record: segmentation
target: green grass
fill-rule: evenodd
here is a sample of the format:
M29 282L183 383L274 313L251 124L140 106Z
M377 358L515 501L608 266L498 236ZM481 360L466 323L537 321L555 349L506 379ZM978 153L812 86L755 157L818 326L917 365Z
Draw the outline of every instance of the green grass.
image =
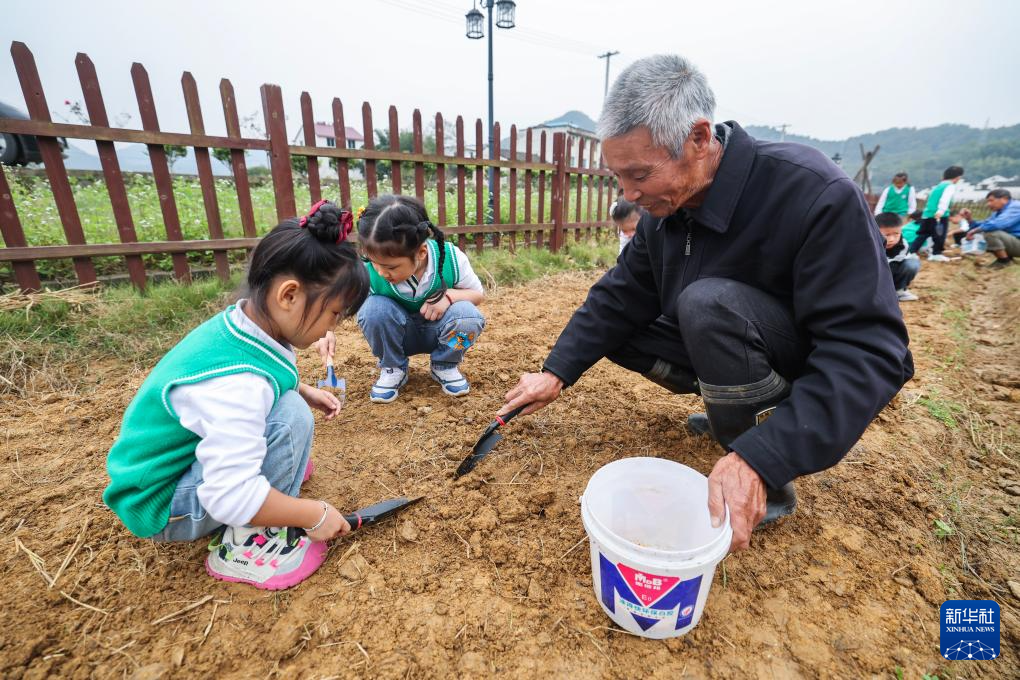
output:
M194 327L223 307L239 282L239 272L231 283L225 284L214 278L202 278L189 285L166 282L151 284L143 294L128 285L107 286L90 302L78 305L59 300L44 301L26 310L0 312L0 395L26 396L30 394L71 389L79 382L91 361L109 359L145 366L151 365ZM617 246L616 240L595 239L590 242L566 245L557 255L543 249L520 247L515 255L505 250L487 250L480 256L468 254L479 274L488 287L518 284L549 274L572 270L606 269L615 261Z
M942 398L936 394L932 394L931 396L923 397L917 401L926 408L931 416L950 429L956 429L958 426L957 417L965 412L964 407L958 403Z
M485 250L481 255L471 255L472 264L483 281L488 277L498 285L511 285L525 282L546 275L563 271L578 270L607 269L612 266L616 259L618 251L618 241L606 239L595 239L589 243L567 243L557 254L545 249L518 247L516 254L500 249Z
M4 168L9 175L13 199L29 245L38 246L67 244L47 178ZM105 183L100 175L94 178L72 178L72 190L87 243L117 243L120 239ZM158 241L167 239L158 193L150 175L125 176L128 199L137 236L139 241ZM196 178L174 177L174 197L184 239L209 239L208 224L200 184ZM215 182L219 214L225 237L243 237L239 207L233 179L217 178ZM257 233L262 236L277 223L275 196L271 181L257 180L250 186ZM74 279L74 271L70 259L37 261L36 266L44 280ZM519 186L516 215L510 216L509 193L504 176L500 210L502 222L525 222L523 178ZM551 182L547 182L543 217L539 220L537 179L533 182L532 221L551 221ZM124 259L119 257L93 258L99 275L119 274L125 271ZM447 181L445 199L448 224L458 222L456 182ZM144 255L146 269L157 271L173 271L170 255ZM365 182L356 181L351 184L351 204L356 209L369 202ZM475 191L470 185L465 192L465 222L474 223L478 220ZM434 185L426 187L425 201L432 220L438 220L439 196ZM311 203L307 182L295 181L295 199L299 210ZM189 253L189 263L194 267L212 267L212 253ZM335 180L323 180L323 196L339 202L339 190ZM0 266L0 283L14 279L9 262ZM570 220L575 216L576 184L568 191ZM593 216L597 214L598 188L592 187ZM588 190L586 184L582 188L582 207L587 208ZM380 181L378 187L380 193L391 191L391 184ZM414 194L413 180L402 187L404 194ZM242 261L243 252L231 253L235 263ZM487 201L487 191L483 191L483 201ZM5 244L0 236L0 248Z

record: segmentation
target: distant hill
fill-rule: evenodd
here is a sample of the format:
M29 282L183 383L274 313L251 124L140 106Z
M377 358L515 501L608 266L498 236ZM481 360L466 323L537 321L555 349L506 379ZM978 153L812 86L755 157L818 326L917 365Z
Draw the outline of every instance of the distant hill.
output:
M596 122L581 111L571 110L560 116L544 122L539 125L554 127L565 125L569 125L591 132L595 132L596 128Z
M887 183L896 172L904 171L909 174L911 183L919 189L929 187L941 180L942 171L950 165L962 165L970 182L994 175L1012 176L1020 174L1020 125L982 130L964 125L947 124L929 128L893 128L840 141L830 141L787 133L785 139L815 147L830 157L839 152L842 158L842 166L852 177L861 166L860 145L870 151L877 145L882 146L871 164L874 188L876 192ZM763 140L778 141L782 133L776 128L748 125L747 130L751 135Z

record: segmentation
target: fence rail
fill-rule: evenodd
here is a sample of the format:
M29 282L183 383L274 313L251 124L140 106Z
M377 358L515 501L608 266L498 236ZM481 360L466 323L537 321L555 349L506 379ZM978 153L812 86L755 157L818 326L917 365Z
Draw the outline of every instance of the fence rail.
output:
M436 153L424 153L422 115L416 108L412 116L413 151L400 150L400 120L395 106L387 109L389 149L376 148L373 110L367 102L360 107L365 148L347 149L345 109L339 97L331 100L330 113L336 146L317 146L314 130L316 120L310 95L303 91L300 98L303 144L290 144L281 87L266 83L260 91L267 138L242 137L233 85L225 78L218 83L227 136L206 134L197 81L187 71L180 80L191 132L165 132L159 125L153 91L146 70L139 62L132 65L131 74L143 129L111 128L94 64L84 52L74 59L90 124L53 123L33 54L23 42L13 42L11 52L31 120L0 118L0 132L36 137L67 245L32 245L28 242L5 172L0 165L0 231L6 247L0 248L0 262L11 262L15 279L21 290L39 290L42 285L35 261L71 257L79 284L88 284L98 280L92 257L122 256L131 282L143 290L147 281L142 255L170 254L176 279L191 281L188 253L212 252L218 276L229 278L228 251L253 248L258 239L245 153L260 150L268 154L277 218L283 220L303 211L296 203L293 157L306 157L308 191L314 203L326 192L338 192L341 204L351 205L351 162L362 162L369 199L379 194L380 162L389 164L392 192L405 193L403 167L413 169L413 184L405 190L425 200L427 164L436 166L435 189L441 199L433 219L467 249L471 234L476 251L482 251L488 233L492 246L516 249L518 235L523 235L524 247L562 248L571 229L576 241L610 224L608 208L615 194L615 180L597 156L596 142L561 133L549 135L510 127L508 158L500 157L500 123L495 123L493 158L483 158L483 124L479 118L474 125L474 155L468 156L465 121L458 115L452 132L456 155L446 155L446 120L438 113L434 121ZM95 141L120 243L87 243L59 143L60 137ZM166 241L138 241L132 211L114 142L145 144L159 198ZM184 239L165 145L193 147L209 239ZM243 238L225 238L211 164L210 149L228 149ZM487 169L494 170L493 223L486 223ZM448 214L445 197L448 178L455 183L457 214ZM337 179L325 179L320 175L319 158L335 163ZM500 222L504 187L508 192L509 221ZM467 206L468 184L474 187L475 206Z

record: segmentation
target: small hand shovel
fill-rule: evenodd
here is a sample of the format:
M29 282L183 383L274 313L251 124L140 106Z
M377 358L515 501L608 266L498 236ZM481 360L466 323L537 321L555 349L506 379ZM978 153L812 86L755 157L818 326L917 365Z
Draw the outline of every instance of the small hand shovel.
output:
M456 470L455 477L456 479L473 470L480 461L485 458L502 437L496 430L507 423L531 404L526 404L513 410L503 417L498 416L486 429L473 447L471 454L463 460Z
M344 515L344 519L350 524L352 530L378 523L396 514L406 508L420 501L423 497L419 496L414 498L400 497L379 502L358 510L353 513Z
M332 389L338 390L342 392L346 392L346 383L344 378L338 378L335 373L333 361L330 359L327 364L327 375L326 379L318 381L317 385L319 388Z

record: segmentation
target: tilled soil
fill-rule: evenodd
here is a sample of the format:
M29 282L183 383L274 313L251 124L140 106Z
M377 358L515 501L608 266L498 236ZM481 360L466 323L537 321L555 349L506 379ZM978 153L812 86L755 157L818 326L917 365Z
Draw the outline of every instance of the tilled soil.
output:
M688 435L683 422L700 400L670 393L607 362L601 362L552 407L509 424L495 452L470 476L453 483L452 474L521 372L536 369L596 275L567 274L496 292L484 304L488 328L464 364L473 392L461 401L446 397L428 377L426 358L413 359L411 381L395 404L372 405L365 396L375 376L373 359L353 322L340 329L338 363L351 391L347 407L335 422L318 422L312 454L319 467L304 493L350 510L399 493L427 498L401 517L335 542L321 571L293 590L273 594L210 579L202 566L207 544L159 545L133 538L101 503L105 455L118 430L121 413L148 369L109 362L69 368L80 380L67 392L0 404L3 443L0 482L4 612L0 620L0 675L11 678L74 677L478 677L498 673L527 677L894 677L900 668L904 677L1018 677L1020 640L1020 417L1020 277L1015 271L991 272L967 262L926 265L914 287L922 300L905 304L918 375L880 416L839 466L798 482L801 503L796 515L754 535L752 549L726 558L718 571L702 622L684 638L654 642L617 631L596 602L578 500L590 476L603 464L623 456L661 456L708 473L720 452L707 438ZM994 662L946 662L939 654L938 606L948 598L995 599L1002 607L1002 656ZM317 360L307 351L299 361L306 381L318 378Z

